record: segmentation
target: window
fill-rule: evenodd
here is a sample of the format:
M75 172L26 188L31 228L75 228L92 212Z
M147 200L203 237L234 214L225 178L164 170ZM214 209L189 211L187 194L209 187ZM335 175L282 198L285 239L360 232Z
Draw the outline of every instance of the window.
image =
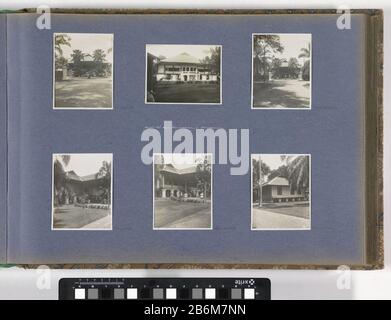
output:
M277 186L277 195L282 195L282 186Z

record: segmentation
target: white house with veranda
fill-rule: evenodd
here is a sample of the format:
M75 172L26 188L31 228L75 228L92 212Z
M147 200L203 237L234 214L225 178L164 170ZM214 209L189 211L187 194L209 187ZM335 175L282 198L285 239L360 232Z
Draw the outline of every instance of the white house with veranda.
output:
M186 82L214 82L218 81L219 75L215 72L212 71L211 66L207 64L201 63L199 59L185 52L181 53L181 54L171 57L163 59L158 61L157 68L156 80L160 82L164 81L171 82L181 81Z

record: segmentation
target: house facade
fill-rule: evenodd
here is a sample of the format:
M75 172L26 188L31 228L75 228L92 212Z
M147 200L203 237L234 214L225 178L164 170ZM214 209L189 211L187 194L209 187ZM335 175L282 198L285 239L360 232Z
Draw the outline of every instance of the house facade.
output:
M196 178L197 166L181 169L176 168L171 164L166 164L158 170L155 170L155 197L158 198L183 197L187 198L198 197L203 197L202 193L197 186L197 176Z
M81 176L77 175L74 171L69 171L65 173L64 184L59 191L59 205L76 204L84 204L93 203L106 204L110 204L110 193L109 188L105 187L104 177L101 177L96 174L92 174L85 176Z
M293 191L287 179L282 177L276 177L271 180L262 184L262 195L261 195L263 203L284 202L297 201L305 201L309 199L304 191L299 192L298 190ZM259 189L255 188L253 195L253 201L255 202L259 201Z
M159 60L157 61L157 65L156 80L160 82L178 82L176 81L185 82L214 82L218 81L218 74L212 71L211 67L209 65L201 63L198 59L184 52L176 56Z

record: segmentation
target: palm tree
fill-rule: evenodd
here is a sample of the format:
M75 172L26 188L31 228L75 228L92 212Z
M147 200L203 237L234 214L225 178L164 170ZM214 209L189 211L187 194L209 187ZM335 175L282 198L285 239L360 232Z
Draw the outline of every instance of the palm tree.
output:
M68 164L72 156L68 155L57 155L54 160L53 177L54 183L53 198L54 206L57 206L60 202L60 192L63 187L64 187L64 183L66 180L66 175L65 168Z
M211 189L211 164L210 157L206 155L203 159L196 160L198 161L197 167L196 174L198 182L198 187L203 191L204 195L204 201L208 194L208 191L210 195Z
M263 161L262 162L261 157L260 156L258 160L254 158L252 159L253 173L252 171L253 179L253 188L258 190L259 199L258 203L261 208L262 205L262 185L264 181L264 176L268 175L269 174L271 170L269 166Z
M308 47L306 48L301 48L301 52L298 57L301 58L310 58L311 52L311 47L310 43L308 43Z
M105 61L106 55L104 51L105 50L100 49L96 49L95 51L94 49L94 53L93 51L92 57L95 63L96 62L103 63Z
M63 54L62 46L66 46L71 47L71 42L70 44L71 39L72 38L65 34L60 34L55 36L55 50L56 56L62 56Z
M289 181L291 190L293 191L298 191L299 193L303 192L307 192L309 187L309 169L310 171L309 156L307 155L302 155L300 156L281 156L282 160L285 161L288 168Z
M102 164L101 168L99 170L96 174L96 179L102 179L102 185L101 185L104 189L108 199L107 198L107 203L111 205L111 183L112 169L111 162L105 161L103 161Z

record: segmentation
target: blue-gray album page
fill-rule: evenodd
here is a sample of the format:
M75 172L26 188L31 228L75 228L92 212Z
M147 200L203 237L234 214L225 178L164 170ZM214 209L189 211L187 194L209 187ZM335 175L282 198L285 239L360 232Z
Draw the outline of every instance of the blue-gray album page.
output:
M365 48L365 16L353 15L350 29L338 30L335 15L93 15L52 14L49 28L38 29L36 14L9 14L7 19L8 129L8 203L7 260L11 263L205 263L312 264L355 264L365 262L364 220L363 205L364 104L363 67ZM171 121L173 128L202 128L249 129L249 150L241 149L240 140L236 148L250 154L311 154L311 227L304 230L251 230L251 183L250 156L246 157L249 169L245 174L231 175L231 168L238 164L214 164L212 196L213 228L206 230L153 230L153 166L142 162L141 153L147 143L140 138L146 128L156 128L162 133L163 121ZM104 153L113 155L112 226L109 230L52 230L52 156L66 153ZM93 33L113 34L113 108L95 110L53 108L53 38L55 33ZM252 50L254 33L267 34L311 34L312 58L311 107L306 109L252 109ZM221 103L202 104L192 103L147 103L146 98L146 44L221 45ZM4 53L0 49L0 57L4 62ZM0 33L1 44L5 35Z

